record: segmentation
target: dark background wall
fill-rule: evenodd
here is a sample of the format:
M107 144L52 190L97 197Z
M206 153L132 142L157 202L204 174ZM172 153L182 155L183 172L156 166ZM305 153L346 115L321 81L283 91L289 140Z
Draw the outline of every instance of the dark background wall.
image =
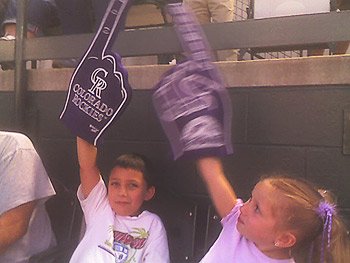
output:
M343 154L344 118L344 109L350 108L350 87L346 85L330 85L322 87L309 86L301 87L282 87L230 88L229 93L233 103L233 124L232 135L235 154L224 158L226 172L238 195L244 199L248 198L251 189L261 174L277 170L282 170L311 180L337 193L339 205L345 217L350 220L350 155ZM219 222L211 206L204 186L194 169L193 163L189 160L173 162L169 145L154 112L151 100L152 90L134 90L133 98L130 105L122 116L107 132L105 142L100 151L99 162L104 175L108 172L110 163L117 155L127 152L137 152L148 155L158 166L158 195L149 207L161 215L167 227L173 262L188 262L200 258L213 241L220 229ZM32 138L50 176L59 180L74 192L78 185L78 173L74 138L58 119L64 102L66 93L62 91L32 91L27 94L26 118L26 128L24 132ZM13 130L14 102L14 94L10 91L2 91L0 95L0 130Z
M233 128L232 132L235 154L224 159L225 169L239 196L246 200L252 187L262 173L277 170L282 170L310 179L334 191L339 197L339 205L344 216L350 219L350 179L350 155L343 154L343 143L350 138L350 125L345 123L343 109L350 109L350 56L328 56L322 58L266 61L233 63L232 67L223 68L233 103ZM198 261L216 237L221 225L213 210L205 189L190 160L172 161L170 149L153 110L150 89L160 77L160 67L144 71L145 67L128 69L130 80L141 79L138 85L131 85L136 88L131 104L119 121L108 131L105 143L100 150L99 163L105 176L114 157L121 153L135 151L146 154L159 165L158 195L149 207L162 217L168 232L172 261L176 263ZM67 75L62 70L52 77L53 70L43 72L33 70L45 80L34 83L38 88L27 93L24 132L32 139L51 178L59 181L74 193L78 185L78 173L74 139L61 123L58 118L64 102L67 83ZM347 24L349 16L346 12L331 12L330 14L257 20L236 23L212 24L205 27L211 46L215 49L258 47L265 48L345 41L350 40L348 27L338 27ZM51 38L39 38L26 42L23 53L15 56L14 43L1 43L0 60L5 61L16 59L20 63L23 55L24 60L80 57L91 37L83 35L63 39ZM154 28L144 35L146 30L121 32L115 47L122 56L134 56L148 54L161 54L169 52L182 52L179 43L169 28ZM16 130L12 73L0 71L0 130ZM58 205L53 207L55 214L68 217L68 212ZM21 84L30 88L34 81L29 73L28 83ZM64 221L58 221L62 230ZM51 86L60 86L57 90ZM345 137L345 125L348 129Z

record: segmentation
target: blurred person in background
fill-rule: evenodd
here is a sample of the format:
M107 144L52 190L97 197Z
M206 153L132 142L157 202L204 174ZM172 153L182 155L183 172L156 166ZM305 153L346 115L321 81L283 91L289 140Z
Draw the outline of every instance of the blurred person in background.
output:
M20 133L0 131L0 263L28 263L31 256L41 252L56 245L56 240L52 230L50 220L45 208L45 203L51 196L55 195L55 191L47 174L42 162L31 141L28 137Z

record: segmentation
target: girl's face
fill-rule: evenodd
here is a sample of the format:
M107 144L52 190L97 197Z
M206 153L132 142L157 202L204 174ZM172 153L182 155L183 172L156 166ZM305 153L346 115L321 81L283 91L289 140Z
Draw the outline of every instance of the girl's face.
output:
M249 240L255 243L258 249L264 253L276 249L275 244L276 238L279 232L277 229L277 224L276 213L274 213L274 202L283 202L282 197L267 181L262 181L257 184L254 189L251 197L241 208L241 212L237 224L237 228L240 233Z
M153 197L155 191L154 187L147 188L147 184L144 179L142 172L129 168L115 167L111 172L108 185L108 199L113 211L122 216L135 216L140 213L140 209L144 201L149 200Z

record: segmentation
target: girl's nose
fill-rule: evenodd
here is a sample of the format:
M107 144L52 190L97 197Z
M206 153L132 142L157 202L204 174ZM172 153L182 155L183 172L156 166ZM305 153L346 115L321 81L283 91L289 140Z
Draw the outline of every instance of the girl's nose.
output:
M247 204L245 203L241 206L240 210L241 214L246 214L247 206Z

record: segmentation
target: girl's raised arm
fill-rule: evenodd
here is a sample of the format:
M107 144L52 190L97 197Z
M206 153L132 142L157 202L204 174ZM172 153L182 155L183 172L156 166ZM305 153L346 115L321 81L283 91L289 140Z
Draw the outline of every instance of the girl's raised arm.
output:
M197 165L197 169L204 181L208 189L210 195L218 214L222 218L226 216L232 209L235 206L237 199L236 195L231 185L227 179L224 173L221 160L216 157L205 157L197 160L196 165Z

